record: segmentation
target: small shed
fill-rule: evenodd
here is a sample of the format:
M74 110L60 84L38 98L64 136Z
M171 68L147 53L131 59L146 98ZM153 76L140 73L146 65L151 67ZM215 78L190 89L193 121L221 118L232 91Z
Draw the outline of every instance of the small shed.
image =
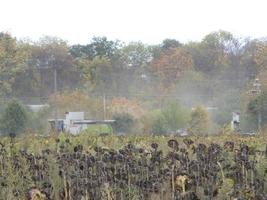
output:
M238 131L240 126L240 113L238 112L232 112L232 118L231 125L231 129L235 131Z

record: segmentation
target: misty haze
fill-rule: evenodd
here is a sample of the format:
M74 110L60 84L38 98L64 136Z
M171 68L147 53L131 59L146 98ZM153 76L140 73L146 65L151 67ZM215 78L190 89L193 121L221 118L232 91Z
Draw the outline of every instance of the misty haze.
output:
M49 1L38 4L34 1L27 2L12 1L4 3L0 18L0 200L186 200L267 200L267 38L265 34L263 2L225 2L216 6L212 0L192 1L176 3L170 0L163 1L131 2L116 0L105 2L101 1ZM11 13L12 3L16 3Z

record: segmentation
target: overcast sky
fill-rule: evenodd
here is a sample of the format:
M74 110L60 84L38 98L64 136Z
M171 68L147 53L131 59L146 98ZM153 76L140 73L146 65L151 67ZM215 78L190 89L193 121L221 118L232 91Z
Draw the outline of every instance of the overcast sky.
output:
M119 39L126 42L139 40L145 43L152 44L160 43L164 38L174 38L182 42L193 41L199 41L205 35L213 31L222 30L226 30L231 32L238 37L244 36L257 37L267 36L267 0L0 0L0 31L6 31L19 38L28 37L35 40L44 35L56 36L68 41L71 44L81 43L82 44L88 43L93 36L106 36L110 39Z

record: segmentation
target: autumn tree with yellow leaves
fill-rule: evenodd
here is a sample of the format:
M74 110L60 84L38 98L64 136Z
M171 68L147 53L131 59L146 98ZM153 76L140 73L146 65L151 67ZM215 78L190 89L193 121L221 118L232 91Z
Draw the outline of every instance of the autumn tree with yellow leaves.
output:
M160 90L163 92L169 91L171 88L184 73L188 71L193 70L193 62L191 57L190 54L183 49L181 48L171 48L161 53L160 57L152 61L151 67L153 72L159 77L160 83Z

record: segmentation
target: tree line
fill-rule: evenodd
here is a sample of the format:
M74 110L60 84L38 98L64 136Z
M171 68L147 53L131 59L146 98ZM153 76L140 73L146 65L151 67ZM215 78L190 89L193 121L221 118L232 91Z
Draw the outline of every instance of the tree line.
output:
M49 101L54 93L54 72L57 71L57 82L58 96L70 92L81 91L94 99L104 95L111 100L115 98L125 98L129 100L142 102L142 108L148 110L164 108L171 101L178 101L183 106L190 108L199 105L218 107L218 111L210 115L216 124L221 126L231 120L231 112L241 110L244 124L256 120L255 101L258 97L249 94L255 77L259 77L262 85L262 91L265 91L266 85L265 75L267 63L266 59L267 51L267 44L265 39L238 38L226 31L217 31L206 35L201 41L182 43L175 39L166 39L157 45L147 45L140 41L127 43L117 40L110 40L105 37L94 37L86 44L69 45L66 41L59 38L46 36L35 42L15 39L10 33L0 32L0 90L1 99L16 98L23 100L28 103L45 102ZM263 117L263 126L266 121ZM265 108L260 110L264 112Z

